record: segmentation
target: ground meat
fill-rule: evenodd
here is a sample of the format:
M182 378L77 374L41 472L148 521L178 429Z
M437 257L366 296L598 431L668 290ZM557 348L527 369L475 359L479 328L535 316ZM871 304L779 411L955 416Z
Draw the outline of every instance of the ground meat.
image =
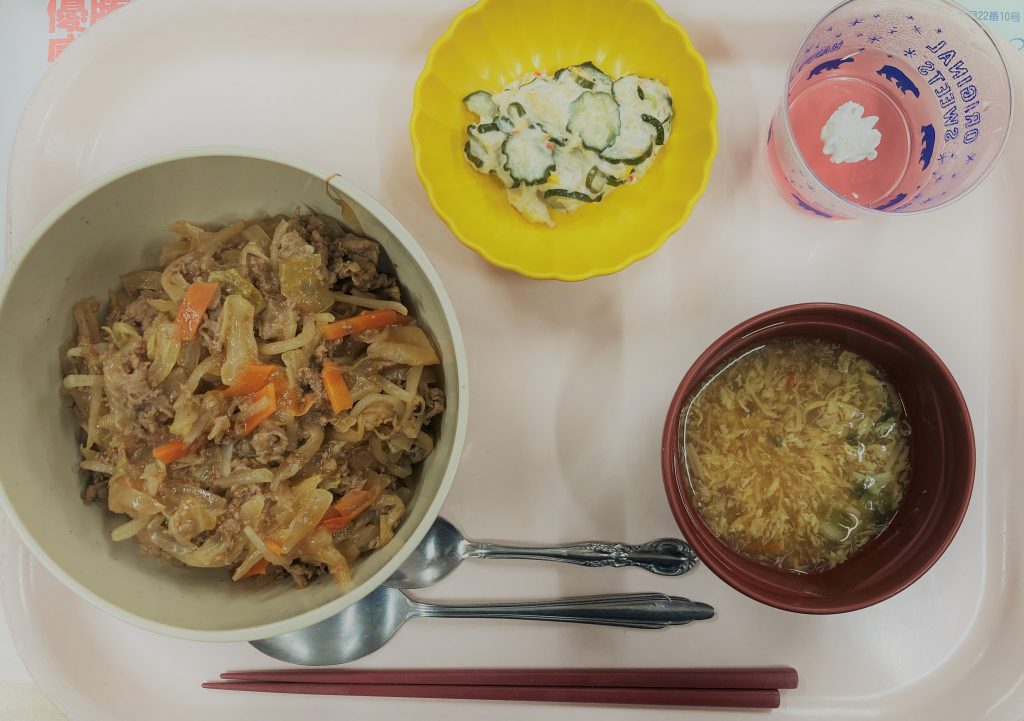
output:
M326 477L330 477L336 475L339 465L337 459L328 453L319 453L318 466L320 472Z
M97 350L97 346L92 344L81 345L82 353L78 360L78 369L67 368L64 373L71 373L78 372L92 374L102 374L103 370L103 352ZM62 354L62 359L66 362L66 356Z
M328 264L328 270L331 282L344 287L348 285L362 291L375 291L389 299L396 300L400 299L400 293L394 276L380 272L378 265L381 253L381 246L375 241L348 233L344 238L334 240L331 245L331 251Z
M218 532L222 537L233 538L240 536L243 532L243 524L239 516L242 505L262 492L259 484L239 484L228 489L225 495L228 501L228 505L225 511L219 518L213 531L202 534L208 536ZM201 545L201 536L193 540L196 546Z
M292 577L297 587L301 589L307 587L312 581L328 572L326 566L319 564L313 564L300 561L295 561L285 569Z
M281 464L288 450L288 437L280 426L266 422L261 424L251 437L249 443L253 450L256 462L263 466Z
M142 343L135 344L109 357L103 364L108 402L115 419L134 445L151 444L154 436L160 434L174 414L169 398L159 389L152 386L148 378L150 364L145 355L145 350Z
M278 297L270 296L266 308L259 316L257 320L260 339L273 340L285 338L285 329L293 317L286 301Z
M233 507L238 508L252 498L261 493L261 487L257 484L251 483L249 484L240 484L233 486L226 491L226 497L229 501L229 509Z
M408 453L408 459L411 464L415 464L421 462L429 455L429 451L418 445L415 445Z
M314 349L311 357L321 366L325 360L331 360L338 356L349 358L356 358L366 348L366 344L361 342L350 336L340 340L321 340Z
M442 413L445 407L445 399L443 391L439 388L435 387L430 387L425 398L426 406L426 410L424 416L424 422Z
M86 503L90 503L96 499L106 500L108 493L109 476L90 472L88 481L81 495L82 500Z
M201 532L191 539L191 543L198 548L204 544L216 531L220 529L223 524L219 523L215 529ZM219 520L224 521L223 517Z
M303 216L296 215L292 220L290 227L300 234L303 239L310 245L321 260L323 279L330 287L336 285L339 279L337 272L332 269L332 262L340 253L341 236L350 235L335 221L313 213ZM377 258L373 258L371 266L375 271L377 263ZM377 247L379 256L379 246L373 241L366 241ZM350 236L356 238L360 236Z
M248 254L246 260L246 274L255 287L266 296L278 294L280 291L278 278L274 272L269 261L254 255Z
M173 261L168 265L168 269L171 273L178 272L189 283L200 281L205 281L210 272L214 269L214 264L212 258L207 257L200 253L196 252L190 252L180 258Z
M151 306L146 298L140 297L129 302L119 313L113 314L108 318L108 324L119 322L127 323L135 328L141 335L145 328L152 324L157 315L157 311Z
M281 236L277 244L277 254L279 259L286 259L312 255L315 251L306 241L302 234L295 229L294 224L291 224L288 231Z
M220 355L223 350L223 341L219 336L220 319L222 311L222 304L218 304L216 308L209 309L205 315L199 327L198 334L201 343L208 353L212 355Z
M379 267L382 254L381 246L376 241L350 233L340 236L324 217L313 214L302 216L297 214L289 223L290 234L281 240L279 254L283 257L312 251L318 255L322 264L324 279L330 286L346 292L354 288L363 291L373 291L387 299L400 300L400 290L393 275L382 272ZM295 242L300 240L305 247L300 249Z
M243 525L237 515L224 514L220 517L212 533L219 533L224 538L236 538L243 533L242 529ZM198 546L203 542L197 537L193 542Z
M312 367L307 367L297 371L297 380L306 393L309 393L315 396L315 406L327 401L323 385L321 373Z
M314 214L303 215L296 215L290 222L290 227L300 234L303 239L313 247L314 251L323 258L327 258L330 254L328 243L330 232L323 218Z
M247 468L252 467L251 460L255 458L255 451L247 439L243 439L236 441L233 453L232 470L238 470L243 467Z

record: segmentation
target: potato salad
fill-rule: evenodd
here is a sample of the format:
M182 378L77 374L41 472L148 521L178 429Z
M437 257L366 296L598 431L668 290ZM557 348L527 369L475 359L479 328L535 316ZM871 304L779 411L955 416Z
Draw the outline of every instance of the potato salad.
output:
M480 119L467 127L466 158L479 172L496 176L505 187L510 204L529 221L554 227L550 210L570 213L585 205L599 202L616 188L639 181L669 139L673 115L672 97L667 87L657 80L627 74L614 80L590 61L561 69L551 76L538 72L521 77L494 95L480 89L464 98L467 109Z

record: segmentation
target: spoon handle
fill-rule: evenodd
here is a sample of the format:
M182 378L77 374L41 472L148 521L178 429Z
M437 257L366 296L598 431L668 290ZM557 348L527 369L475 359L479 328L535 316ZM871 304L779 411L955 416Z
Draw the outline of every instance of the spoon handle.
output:
M518 547L484 543L474 543L469 545L466 556L481 558L527 559L564 562L593 567L609 566L616 567L638 567L659 575L674 576L683 574L692 569L697 561L697 556L687 543L679 539L664 538L637 545L629 545L622 543L588 542L578 544L549 547Z
M709 605L659 593L642 593L583 597L543 602L525 602L500 604L454 605L413 604L413 614L428 617L527 619L647 629L657 629L713 617L714 609Z

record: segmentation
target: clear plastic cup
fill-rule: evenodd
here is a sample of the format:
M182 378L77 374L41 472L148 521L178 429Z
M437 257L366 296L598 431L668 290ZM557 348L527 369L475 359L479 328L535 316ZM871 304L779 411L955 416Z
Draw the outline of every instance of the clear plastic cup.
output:
M1012 84L997 40L965 9L950 0L847 0L825 15L807 35L788 72L784 97L768 131L767 157L772 179L783 197L798 210L821 218L851 218L890 213L918 213L941 207L965 195L987 175L1004 148L1012 117Z

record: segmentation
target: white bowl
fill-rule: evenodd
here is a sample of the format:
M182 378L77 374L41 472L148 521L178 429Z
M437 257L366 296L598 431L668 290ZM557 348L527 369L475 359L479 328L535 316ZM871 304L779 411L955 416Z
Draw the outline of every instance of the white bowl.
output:
M436 272L421 248L391 214L363 192L337 176L329 184L350 203L368 236L380 242L393 263L410 305L439 348L448 409L441 417L436 449L423 464L416 494L394 539L356 565L354 587L344 594L327 579L301 590L281 582L259 589L233 583L225 571L182 568L141 557L135 542L113 543L108 535L116 519L99 504L82 503L75 424L58 392L61 379L58 348L72 333L71 306L76 300L91 295L104 298L123 272L156 265L161 244L170 237L165 227L178 218L214 223L265 213L290 212L299 205L340 218L339 208L325 195L326 172L305 163L251 150L213 148L178 152L143 161L94 182L52 212L20 246L25 248L0 285L0 378L5 379L6 399L0 421L0 501L25 543L49 570L73 590L111 615L151 631L191 640L246 641L286 633L332 616L378 587L409 555L434 521L452 483L464 441L468 405L465 352L454 310Z

